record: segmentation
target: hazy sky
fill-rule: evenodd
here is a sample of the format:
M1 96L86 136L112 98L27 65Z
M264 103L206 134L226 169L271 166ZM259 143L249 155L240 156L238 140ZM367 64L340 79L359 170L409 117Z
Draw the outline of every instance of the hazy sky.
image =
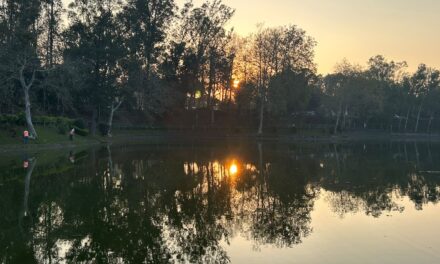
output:
M222 0L237 11L229 26L233 26L238 33L245 35L255 31L257 23L263 23L267 26L275 26L291 24L295 24L307 31L318 43L316 50L316 61L320 73L327 73L332 71L335 64L345 58L352 62L364 65L370 56L381 54L390 59L399 61L404 60L408 62L410 70L414 70L418 64L423 62L430 66L440 68L440 0L267 0ZM203 0L194 0L195 4L203 3ZM185 0L176 0L181 5Z

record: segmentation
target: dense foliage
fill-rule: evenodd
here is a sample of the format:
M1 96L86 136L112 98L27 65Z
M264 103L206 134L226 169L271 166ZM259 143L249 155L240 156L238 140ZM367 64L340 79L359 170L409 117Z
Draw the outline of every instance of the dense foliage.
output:
M270 126L285 127L302 124L324 125L332 132L353 129L375 128L401 132L430 132L437 128L440 72L423 64L412 74L405 71L406 63L390 61L380 55L371 58L365 68L344 61L337 66L334 73L324 76L317 75L314 59L315 40L299 27L293 25L273 28L258 27L257 32L247 37L240 37L227 27L235 11L218 0L208 0L200 6L194 6L191 0L179 8L173 0L133 0L123 1L75 0L64 10L61 0L0 0L0 115L25 113L25 122L35 136L32 115L64 116L85 119L92 134L101 126L110 134L114 116L129 125L161 124L170 127L224 127L238 124L256 129L261 133ZM205 111L210 118L198 118ZM219 115L228 116L222 124Z

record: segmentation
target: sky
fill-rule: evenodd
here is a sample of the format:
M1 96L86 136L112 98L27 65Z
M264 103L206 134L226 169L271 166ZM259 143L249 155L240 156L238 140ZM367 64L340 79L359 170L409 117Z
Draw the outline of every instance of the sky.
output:
M440 1L436 0L271 0L267 1L259 0L223 0L224 3L234 8L237 12L227 27L234 27L235 31L241 35L247 35L256 31L256 24L261 23L268 27L294 24L303 29L317 41L315 60L317 64L319 73L326 74L332 72L336 63L341 62L344 58L353 63L365 65L370 57L380 54L391 60L398 61L407 61L410 71L414 71L421 62L433 67L440 68L440 16ZM205 2L202 0L193 0L196 5ZM186 0L176 0L179 5L183 4ZM68 2L71 0L62 0Z

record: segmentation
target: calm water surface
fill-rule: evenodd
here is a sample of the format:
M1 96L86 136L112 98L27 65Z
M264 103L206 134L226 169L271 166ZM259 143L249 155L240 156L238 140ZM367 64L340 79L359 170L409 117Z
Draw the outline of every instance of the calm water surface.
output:
M282 144L232 143L114 146L103 147L81 151L62 150L33 153L17 153L0 156L0 263L440 263L440 145L425 143L385 143L329 144Z

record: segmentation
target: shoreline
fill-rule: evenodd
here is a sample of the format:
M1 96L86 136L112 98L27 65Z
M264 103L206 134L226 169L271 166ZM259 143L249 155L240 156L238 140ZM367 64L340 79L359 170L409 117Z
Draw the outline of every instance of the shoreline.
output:
M89 138L76 142L65 142L41 144L31 144L27 145L21 144L4 144L0 145L0 153L4 153L20 151L30 151L53 150L64 148L72 149L87 146L94 146L112 144L151 144L182 143L199 143L210 142L218 140L231 141L242 140L262 142L296 143L300 142L314 143L344 143L364 141L366 142L377 141L410 142L440 142L440 134L394 134L379 132L353 132L336 135L322 135L266 134L261 136L256 134L234 134L204 133L201 131L167 131L155 132L149 131L121 132L110 138Z

